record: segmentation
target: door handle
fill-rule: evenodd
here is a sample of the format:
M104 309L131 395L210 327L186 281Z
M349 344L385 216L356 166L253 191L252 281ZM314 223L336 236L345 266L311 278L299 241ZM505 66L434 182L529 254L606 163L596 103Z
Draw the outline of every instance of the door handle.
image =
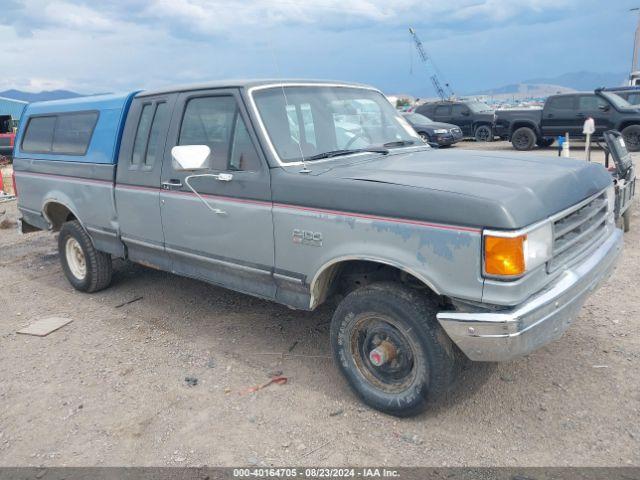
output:
M162 189L167 190L173 190L181 188L183 186L182 182L178 179L171 179L169 180L161 183L161 185Z
M552 114L547 114L546 117L548 118L552 118L555 116Z
M579 118L585 118L585 114L583 113L578 113L576 116Z
M233 178L233 174L229 173L221 173L217 174L211 174L211 178L212 177L220 181L228 182L232 180Z

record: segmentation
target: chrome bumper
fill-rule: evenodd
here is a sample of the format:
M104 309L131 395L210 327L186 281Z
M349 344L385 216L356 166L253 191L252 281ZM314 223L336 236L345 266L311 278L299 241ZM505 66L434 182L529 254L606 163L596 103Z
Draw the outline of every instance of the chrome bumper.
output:
M438 320L454 343L473 361L504 361L526 354L560 337L578 313L587 298L610 274L622 249L623 237L621 229L614 229L610 236L587 259L567 270L549 286L522 304L507 310L502 310L495 312L441 312L437 314Z

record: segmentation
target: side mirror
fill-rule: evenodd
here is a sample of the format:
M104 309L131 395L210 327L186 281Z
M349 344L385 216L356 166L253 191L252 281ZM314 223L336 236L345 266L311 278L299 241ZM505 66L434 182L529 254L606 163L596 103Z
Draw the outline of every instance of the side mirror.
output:
M468 110L464 110L461 112L463 116L468 116L470 115L470 111Z
M181 145L179 146L174 146L171 151L173 168L177 171L193 171L206 170L210 168L211 150L209 146L205 145Z
M610 110L610 106L608 105L599 105L598 109L605 112Z

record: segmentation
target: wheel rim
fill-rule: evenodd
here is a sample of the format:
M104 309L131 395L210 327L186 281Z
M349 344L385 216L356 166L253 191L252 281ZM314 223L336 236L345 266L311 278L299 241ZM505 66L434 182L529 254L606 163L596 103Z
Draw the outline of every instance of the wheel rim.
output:
M634 132L636 131L628 133L627 133L624 139L626 143L635 147L636 147L640 146L640 132Z
M490 134L490 130L486 127L480 127L476 132L476 138L480 141L488 141Z
M513 142L516 147L521 148L526 148L529 144L529 140L526 134L522 133L519 133L513 138Z
M416 347L412 339L406 335L395 320L387 316L376 313L368 313L360 316L355 323L351 331L350 340L350 352L360 375L372 385L386 393L398 393L407 389L414 382L416 375ZM376 365L376 360L382 362Z
M83 280L86 275L86 262L84 253L78 241L74 237L69 237L66 242L65 247L65 252L67 263L72 274L75 277L79 280Z
M428 135L424 133L421 133L419 134L423 141L428 143L430 140Z

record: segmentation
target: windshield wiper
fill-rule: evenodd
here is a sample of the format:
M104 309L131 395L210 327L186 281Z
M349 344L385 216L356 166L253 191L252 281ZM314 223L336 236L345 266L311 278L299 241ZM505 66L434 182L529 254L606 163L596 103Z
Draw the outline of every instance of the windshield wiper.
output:
M394 141L383 144L383 147L388 148L407 146L409 146L414 144L417 142L410 140L402 140L398 141Z
M388 149L384 148L376 147L371 148L353 149L343 149L325 152L310 156L305 158L305 160L310 161L329 158L347 155L364 152L368 152L385 154L389 153Z

